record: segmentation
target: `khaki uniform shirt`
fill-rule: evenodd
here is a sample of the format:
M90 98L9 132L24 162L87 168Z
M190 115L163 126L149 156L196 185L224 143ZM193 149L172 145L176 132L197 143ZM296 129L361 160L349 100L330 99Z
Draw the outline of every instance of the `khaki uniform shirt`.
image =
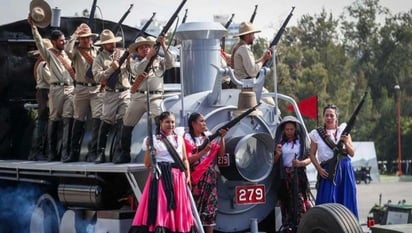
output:
M232 54L233 58L233 63L234 67L233 67L236 78L240 79L251 78L255 78L259 72L263 64L260 62L256 63L253 53L248 45L242 40L234 47L236 49L234 54Z
M152 67L149 71L147 78L141 84L138 89L138 91L146 91L146 83L148 80L149 91L163 91L163 80L162 76L165 70L173 68L174 62L174 57L170 51L167 51L164 58L157 56L152 63ZM132 60L130 65L132 73L137 76L143 73L149 61L148 59L144 58L140 60L136 59Z
M57 83L64 83L67 85L72 86L73 84L73 80L69 72L60 61L53 52L46 48L42 42L42 38L36 27L32 28L33 37L34 39L37 47L43 59L48 63L51 75L50 78L50 84ZM61 56L62 55L64 60L69 64L71 64L71 61L67 55L64 51L60 51Z
M41 61L38 65L36 71L35 70L37 78L36 79L36 89L49 89L49 85L51 73L46 61Z
M91 80L86 77L86 71L93 65L88 63L88 62L80 52L78 48L76 47L75 46L76 37L72 36L68 42L65 47L65 51L70 59L72 60L74 69L75 69L76 73L75 78L76 82L85 83L90 83L90 82L94 83L94 80ZM89 51L88 51L92 58L96 58L98 49L99 48L92 46Z
M113 59L113 55L117 55L115 59L119 58L123 54L124 50L115 49L117 50L113 54L106 50L104 50L98 54L93 63L92 70L95 81L100 83L103 81L108 80L110 76L115 70L111 66ZM115 89L129 89L131 86L129 80L129 73L126 66L126 62L122 64L122 65L120 74L115 85Z

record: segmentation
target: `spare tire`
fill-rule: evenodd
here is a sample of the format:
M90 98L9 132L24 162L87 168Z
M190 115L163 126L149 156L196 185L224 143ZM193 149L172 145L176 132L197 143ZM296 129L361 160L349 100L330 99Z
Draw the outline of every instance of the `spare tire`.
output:
M303 216L298 226L298 233L339 233L364 233L356 217L352 213L349 209L342 205L337 203L328 203L324 204L318 205L309 209Z

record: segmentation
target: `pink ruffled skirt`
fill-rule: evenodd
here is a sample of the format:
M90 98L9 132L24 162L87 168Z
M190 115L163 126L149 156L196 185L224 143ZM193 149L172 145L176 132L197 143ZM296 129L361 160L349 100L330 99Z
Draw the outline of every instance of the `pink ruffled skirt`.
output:
M194 221L189 198L187 192L187 187L185 175L182 171L176 168L172 168L172 181L176 206L176 209L167 210L168 203L161 176L158 182L157 209L155 224L147 225L149 205L150 186L152 179L152 174L150 173L147 179L132 225L132 227L129 232L191 232L194 228Z

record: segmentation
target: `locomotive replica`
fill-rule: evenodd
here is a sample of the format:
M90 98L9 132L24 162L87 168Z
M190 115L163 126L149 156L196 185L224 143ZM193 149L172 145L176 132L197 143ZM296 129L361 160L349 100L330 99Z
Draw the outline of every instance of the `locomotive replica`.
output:
M15 24L2 26L4 33L1 34L1 71L0 86L2 115L0 119L2 125L0 156L0 223L0 232L114 232L118 233L127 232L139 201L146 177L149 170L143 166L142 139L147 136L147 119L143 117L133 130L131 154L133 162L126 164L75 162L71 163L36 161L27 161L33 120L25 106L32 106L34 93L34 81L32 77L33 59L27 58L27 51L34 47L29 26L22 21ZM179 26L175 35L181 42L179 53L180 61L177 66L179 73L178 83L171 83L165 79L165 94L161 109L173 112L176 117L176 125L185 128L188 116L193 112L198 112L204 115L210 131L214 132L237 116L260 103L256 110L232 127L226 136L228 161L224 161L220 167L221 176L218 182L218 211L216 231L223 232L235 232L260 231L273 232L281 226L275 226L275 208L277 204L276 190L278 185L277 171L273 166L274 137L277 126L282 117L278 106L283 103L292 105L299 120L303 123L296 102L289 96L275 92L262 93L263 82L270 68L262 68L257 78L243 82L236 79L231 68L221 68L220 41L227 30L220 24L209 22L188 22ZM338 204L330 204L318 207L313 207L302 220L302 226L298 226L298 232L361 232L358 223L345 207ZM74 31L76 26L87 20L83 18L62 18L61 30L67 35ZM229 75L234 83L245 88L233 89L221 89L223 75ZM110 157L114 148L115 135L112 131L106 146L107 153ZM83 138L80 162L84 158L90 135L88 130ZM126 43L131 43L132 36L137 30L125 27L124 34ZM275 99L276 107L261 101L262 97ZM114 23L105 21L106 26Z

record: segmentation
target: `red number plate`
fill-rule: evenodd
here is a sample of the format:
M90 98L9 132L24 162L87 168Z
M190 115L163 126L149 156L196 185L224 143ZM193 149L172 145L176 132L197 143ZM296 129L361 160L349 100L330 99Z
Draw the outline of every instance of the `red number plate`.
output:
M230 166L230 158L228 153L226 153L222 156L217 156L217 163L219 167L226 167Z
M265 186L262 184L257 184L255 185L236 186L235 191L236 189L236 204L240 205L243 204L260 204L265 203Z

